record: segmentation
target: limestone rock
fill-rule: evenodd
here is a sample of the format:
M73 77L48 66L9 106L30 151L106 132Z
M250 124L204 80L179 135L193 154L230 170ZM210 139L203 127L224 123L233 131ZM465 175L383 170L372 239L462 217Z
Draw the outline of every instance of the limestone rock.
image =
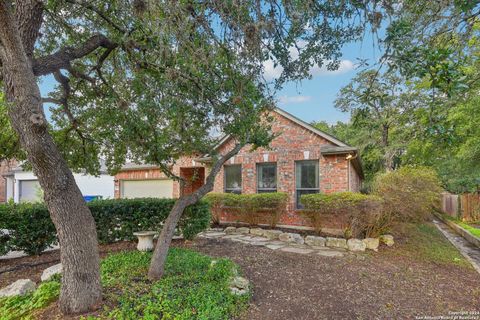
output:
M348 249L351 251L365 251L366 247L366 245L362 240L358 239L349 239L347 242Z
M260 228L254 228L250 229L250 234L258 236L263 236L265 230L264 230Z
M394 239L392 235L387 235L389 234L380 236L380 241L390 247L394 245Z
M247 227L240 227L236 229L236 233L243 234L248 234L250 233L250 229Z
M310 246L318 247L322 247L325 246L326 239L324 237L314 236L306 236L305 239L305 243Z
M227 234L231 234L236 233L237 228L235 227L229 227L225 228L224 232Z
M56 274L61 274L62 272L62 264L60 263L55 265L54 265L44 270L41 276L41 281L46 281L50 280L50 278Z
M374 251L378 251L379 243L379 239L377 238L366 238L362 240L365 244L367 249L374 250Z
M347 243L346 239L340 238L327 237L326 240L326 246L330 247L334 247L339 248L348 249Z
M33 292L36 288L36 284L32 281L29 279L20 279L6 287L0 290L0 297L7 297L20 295L24 295L30 292Z
M304 239L303 238L300 234L294 233L281 233L283 234L279 234L279 240L281 241L295 243L299 244L303 244L304 243Z
M271 240L278 239L280 234L284 233L283 232L279 230L264 230L263 236Z
M242 295L248 293L249 289L249 282L246 278L239 276L235 276L232 280L230 285L230 289L233 294L238 295Z

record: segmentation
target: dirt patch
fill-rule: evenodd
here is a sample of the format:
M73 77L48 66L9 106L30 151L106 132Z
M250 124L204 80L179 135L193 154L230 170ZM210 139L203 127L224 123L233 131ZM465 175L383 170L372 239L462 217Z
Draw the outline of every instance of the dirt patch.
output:
M328 257L290 253L218 239L201 239L191 242L175 241L173 245L186 247L214 257L227 257L240 265L244 274L253 284L253 295L249 310L243 315L242 319L410 319L418 315L447 315L452 311L480 311L480 277L473 269L461 265L437 263L418 258L414 255L397 255L402 250L406 250L409 241L396 237L397 244L392 248L382 247L378 253L349 254L344 257ZM51 252L38 257L27 257L4 261L0 261L0 286L8 284L19 278L29 278L37 282L43 269L58 262L58 252ZM109 252L135 249L135 243L124 242L100 247L102 257ZM66 318L61 316L56 303L41 312L40 319L79 319L79 317ZM1 272L12 267L19 268L13 272Z
M382 253L349 255L342 258L334 257L309 256L270 250L266 248L210 239L197 241L192 245L194 249L211 256L228 257L241 266L246 277L253 282L254 292L250 308L244 318L249 319L403 319L412 318L416 315L447 315L449 311L480 310L480 276L471 269L452 265L440 265L420 262L406 258L392 259L394 248L382 248Z
M4 260L0 260L0 288L6 286L19 279L23 279L27 278L39 284L42 272L45 269L60 262L60 254L59 250L54 250L45 253L39 256L30 256ZM135 243L125 241L112 244L104 245L99 245L99 251L102 258L108 254L108 253L135 249Z

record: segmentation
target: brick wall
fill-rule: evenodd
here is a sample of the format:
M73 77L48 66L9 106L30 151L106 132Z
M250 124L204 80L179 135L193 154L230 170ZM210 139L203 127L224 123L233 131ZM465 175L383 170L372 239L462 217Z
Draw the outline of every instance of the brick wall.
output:
M5 160L0 162L0 203L2 203L6 201L5 196L6 198L6 181L2 175L10 171L17 166L17 162L15 160L7 161Z
M229 160L226 164L242 164L242 194L255 193L257 189L257 181L256 164L266 162L277 162L277 191L289 194L289 201L287 213L281 217L280 224L303 225L307 223L299 214L295 207L295 161L304 160L317 160L319 164L319 191L327 193L350 190L358 192L361 182L359 175L346 158L346 155L335 155L321 156L320 147L334 144L281 115L274 113L275 122L272 127L272 132L281 134L272 141L268 149L260 148L252 152L249 146L242 148L238 154ZM126 179L151 179L166 178L157 168L147 170L133 170L125 171L116 176L115 183L116 188L115 195L119 198L119 180ZM195 157L182 157L173 168L174 174L179 175L181 167L197 167L203 165L195 161ZM222 169L215 179L214 192L224 192L224 173ZM233 147L234 141L225 142L220 148L219 153L225 153ZM175 182L174 186L173 197L178 197L180 193L179 184ZM228 221L236 220L231 215L223 214L221 220ZM205 171L205 177L209 174L208 166Z

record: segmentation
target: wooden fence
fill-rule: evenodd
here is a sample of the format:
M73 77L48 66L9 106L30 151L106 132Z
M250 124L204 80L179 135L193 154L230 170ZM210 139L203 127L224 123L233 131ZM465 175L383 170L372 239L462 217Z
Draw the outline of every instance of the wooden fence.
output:
M453 217L459 218L464 221L476 221L480 220L480 193L473 193L458 195L447 193L442 193L442 211Z

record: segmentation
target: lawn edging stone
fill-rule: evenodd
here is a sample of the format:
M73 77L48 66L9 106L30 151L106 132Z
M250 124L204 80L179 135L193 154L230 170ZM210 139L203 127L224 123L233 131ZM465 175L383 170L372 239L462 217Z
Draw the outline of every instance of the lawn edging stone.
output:
M41 279L42 282L50 280L53 276L57 274L61 274L63 270L62 264L60 263L58 264L56 264L47 268L42 272Z
M366 249L369 249L374 251L378 251L378 248L380 243L379 238L366 238L362 240L365 244L366 245Z
M392 235L383 235L378 238L371 238L359 239L355 238L347 239L340 237L326 237L311 235L304 236L299 233L289 232L273 229L263 229L257 226L253 228L229 226L222 230L209 229L198 236L209 239L214 238L229 240L255 246L263 246L273 250L277 250L282 248L288 248L281 251L290 252L304 251L310 253L310 250L318 251L319 250L329 250L359 252L363 252L368 249L377 252L380 244L383 243L390 247L394 245L394 240ZM290 250L289 248L301 249L303 250ZM342 256L333 254L330 256Z
M326 246L329 247L340 248L344 249L348 249L347 242L347 240L343 238L326 237Z
M293 243L302 244L306 241L304 239L300 234L294 233L281 233L283 234L279 234L279 240L281 241Z
M380 236L380 242L384 243L385 244L389 247L393 246L394 244L394 239L392 235L386 234Z
M359 239L355 239L351 238L353 239L348 239L347 244L348 250L353 251L365 251L366 249L366 243Z
M25 295L36 290L36 283L29 279L20 279L5 287L1 289L0 290L0 298L5 297L9 297L21 295Z

